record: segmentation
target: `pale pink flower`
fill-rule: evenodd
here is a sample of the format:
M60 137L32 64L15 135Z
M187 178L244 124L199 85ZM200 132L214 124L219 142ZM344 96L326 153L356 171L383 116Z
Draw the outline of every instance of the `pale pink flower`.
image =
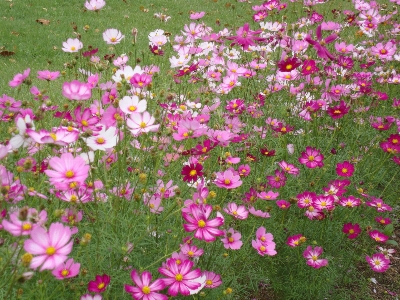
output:
M43 227L37 227L31 231L30 239L29 239L24 242L24 250L36 256L31 260L30 268L35 269L41 266L40 271L47 270L45 269L52 270L61 264L67 259L67 255L72 251L73 242L71 239L72 233L70 228L60 223L52 223L49 228L48 233Z
M65 52L69 52L74 53L72 52L77 52L84 47L83 46L82 42L79 39L75 38L76 39L68 38L66 42L63 42L63 46L62 50Z
M87 0L84 5L86 9L93 11L97 11L104 7L106 4L107 3L103 0Z
M139 113L143 113L147 108L147 101L145 100L139 100L139 98L135 95L134 95L130 97L128 96L124 96L122 100L119 101L119 106L122 111L126 114Z
M90 85L90 84L78 81L79 80L74 80L71 82L64 82L63 86L62 87L62 92L63 96L67 98L67 99L80 101L83 100L87 100L91 98L92 94L92 89Z
M103 37L104 41L108 44L116 44L120 43L124 36L119 30L111 28L112 29L108 29L104 32L103 33Z
M14 88L22 84L29 75L30 73L30 68L29 68L25 70L24 71L21 75L21 73L16 74L13 79L9 82L9 86Z
M131 131L132 135L137 136L143 133L150 132L154 132L158 131L160 124L154 125L155 119L154 117L150 115L146 110L145 112L141 113L134 113L129 115L127 121L127 125Z
M237 204L232 202L233 203L228 203L226 208L224 208L224 211L228 214L232 216L236 219L244 220L245 219L248 217L248 212L244 205L242 205L238 206Z
M7 231L14 236L29 235L33 229L44 224L47 220L47 213L44 209L38 214L37 210L33 208L23 208L18 211L11 213L9 217L9 221L4 219L1 224L3 227L3 229Z
M195 12L190 14L190 19L193 20L201 19L205 14L205 12L203 11L199 12Z
M79 131L73 128L69 129L70 128L59 127L61 128L53 128L51 132L42 129L38 132L28 128L25 133L30 136L36 143L41 144L53 144L61 146L66 146L71 143L75 142L79 137Z

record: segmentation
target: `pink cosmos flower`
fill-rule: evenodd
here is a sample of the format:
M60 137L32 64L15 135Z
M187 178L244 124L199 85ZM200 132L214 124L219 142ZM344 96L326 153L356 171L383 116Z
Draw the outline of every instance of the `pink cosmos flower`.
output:
M88 83L84 83L77 80L73 80L72 82L64 82L63 86L62 87L62 92L63 96L67 98L67 99L81 101L90 99L92 95L92 91L91 87Z
M366 256L366 259L373 271L382 273L383 272L384 272L389 268L390 264L390 260L386 258L384 254L380 253L376 253L371 256L373 257Z
M200 248L199 249L196 245L185 243L181 245L180 246L180 253L191 259L197 257L197 258L204 254L204 250Z
M104 274L102 275L96 275L96 277L94 281L90 281L88 284L88 288L89 292L96 292L100 293L105 291L106 287L109 285L110 281L110 276L106 275L108 274Z
M49 166L54 170L47 170L43 171L49 176L50 183L54 185L60 189L66 189L77 186L82 185L88 176L88 174L90 167L79 155L75 159L71 153L63 153L60 158L58 157L52 157L49 161Z
M286 244L290 246L291 247L296 247L300 245L306 241L306 237L305 237L301 234L298 234L288 237Z
M245 219L248 217L248 212L245 207L246 206L242 205L238 206L237 204L232 202L233 203L228 203L226 208L224 208L224 211L228 214L232 216L236 219L244 220Z
M83 46L82 42L78 39L77 38L73 39L72 38L68 38L66 42L63 42L63 46L62 50L65 52L71 52L69 53L78 52L81 48L82 50Z
M320 247L316 246L313 250L312 246L308 246L304 252L303 253L303 257L307 259L307 264L312 267L317 269L327 265L328 264L328 260L326 259L319 259L320 254L321 255L323 251L322 247Z
M266 177L267 181L268 179L268 184L273 188L280 188L284 186L285 186L287 178L286 179L285 172L284 172L278 169L276 170L275 171L275 175L267 176Z
M71 143L75 142L79 137L79 132L77 129L60 127L61 128L53 128L51 133L46 130L41 130L37 132L31 129L26 129L26 134L32 138L36 143L41 144L53 144L61 146L66 146Z
M207 219L210 217L212 210L212 205L201 205L191 204L187 209L187 211L182 211L182 216L187 223L183 225L184 229L188 232L195 231L194 237L201 240L205 240L206 242L210 242L215 240L215 236L223 235L223 231L217 228L218 227L224 224L224 220L221 216L210 220Z
M52 270L64 262L71 251L73 246L73 241L71 240L72 233L70 228L60 223L52 223L49 228L48 233L43 227L37 227L32 230L30 238L24 242L24 250L36 256L31 260L30 268L35 269L41 266L40 271L47 270L45 269Z
M248 23L246 23L236 31L236 36L227 37L228 40L233 40L233 42L231 46L238 44L242 46L244 50L248 50L249 46L256 46L255 42L262 42L266 40L265 38L259 37L259 34L263 31L261 30L254 31L252 29L251 31Z
M14 88L22 84L29 75L30 73L30 68L29 68L25 70L24 71L21 75L21 73L16 74L13 79L9 82L9 86Z
M342 232L346 234L349 239L353 239L357 237L361 232L361 228L360 228L359 224L346 223L343 227Z
M241 235L240 232L235 231L233 228L231 228L227 230L224 230L224 238L220 240L223 242L225 248L228 249L236 250L240 249L243 243L240 239L241 239Z
M271 215L267 212L264 212L260 210L256 210L252 205L249 209L249 213L250 213L255 216L258 217L265 218L269 218L270 216Z
M371 47L371 54L383 60L387 60L389 61L393 60L393 55L395 54L396 50L396 44L390 41L385 44L380 43L376 44L376 46Z
M278 164L285 173L291 174L297 176L299 173L299 169L295 167L295 166L284 161L282 161L278 163Z
M18 211L11 213L9 217L9 221L4 219L1 224L3 227L3 229L7 231L14 236L29 235L33 229L44 224L47 220L47 213L44 209L38 214L37 210L33 208L28 208L24 207L26 208L22 208Z
M242 181L240 179L240 175L234 170L230 168L230 169L227 170L223 172L217 172L216 174L216 178L213 182L219 187L229 189L233 189L238 187L242 185Z
M108 44L116 44L120 43L124 36L119 30L111 28L112 29L108 29L104 32L103 33L103 37L104 41Z
M305 151L301 153L303 154L302 155L299 159L299 163L303 164L308 168L314 168L318 167L320 168L324 166L323 160L324 158L323 154L321 154L320 150L317 149L309 146L307 146Z
M287 209L291 206L290 202L289 202L285 200L279 200L277 201L276 202L277 206L282 209Z
M102 296L100 294L96 294L93 296L89 294L84 294L86 295L81 296L80 300L102 300Z
M197 20L202 18L205 14L205 12L203 11L199 12L195 12L190 14L190 19L193 20Z
M334 106L327 109L327 113L334 119L338 119L343 117L343 116L349 112L350 108L350 106L347 106L345 102L342 100L339 105Z
M275 250L275 243L273 242L267 244L263 243L259 240L252 240L252 247L257 250L258 254L262 256L266 255L271 256L273 256L277 254L277 253Z
M200 287L201 285L200 283L193 281L201 276L201 270L199 269L191 270L194 264L192 261L188 260L183 261L180 265L176 264L174 259L169 259L166 264L166 266L158 269L159 273L169 278L163 278L161 279L166 286L169 286L168 294L172 296L176 296L180 293L185 296L190 295L190 290L194 290Z
M379 216L375 218L375 221L379 223L379 224L386 225L391 224L392 222L390 218L385 218L381 216Z
M151 283L152 277L151 273L145 270L140 276L138 272L134 269L131 273L131 277L132 281L136 284L136 286L132 286L125 284L124 288L126 292L131 294L132 298L136 300L167 300L168 298L167 296L157 293L155 293L165 288L165 284L163 279L158 279Z
M53 72L48 70L43 70L45 71L38 71L37 74L38 74L37 78L43 80L52 81L56 79L60 76L60 72L58 71Z
M158 131L160 124L154 125L155 119L154 117L150 115L146 110L145 112L141 113L134 113L129 115L127 121L127 125L129 128L132 135L137 136L143 133L150 132L154 132Z
M222 284L222 281L220 275L209 271L204 271L203 274L204 275L206 276L205 287L206 288L215 288Z
M377 230L373 230L369 232L368 231L369 236L377 242L380 243L384 243L390 238L381 232Z
M338 176L346 177L350 177L353 175L354 169L354 165L347 161L343 161L345 162L339 163L336 166L336 172Z
M52 271L52 273L55 277L56 279L61 280L65 279L66 278L71 278L77 276L79 273L80 268L80 264L78 263L74 263L74 262L73 258L69 258L66 262L61 264Z
M93 11L97 11L104 7L106 4L107 3L103 0L88 0L90 1L86 1L84 5L86 9Z
M267 192L263 191L259 193L257 193L257 197L264 200L274 200L279 196L279 192L274 192L271 190Z
M377 212L392 211L392 207L384 203L382 199L377 198L373 197L371 197L372 199L372 201L369 201L365 203L368 206L372 207L376 207Z
M134 87L142 89L143 88L149 85L152 81L152 76L149 75L144 73L138 74L140 73L136 73L130 78L130 82Z
M355 196L351 196L347 197L344 197L340 198L339 203L341 206L350 207L355 207L361 205L361 200L358 198L353 197Z

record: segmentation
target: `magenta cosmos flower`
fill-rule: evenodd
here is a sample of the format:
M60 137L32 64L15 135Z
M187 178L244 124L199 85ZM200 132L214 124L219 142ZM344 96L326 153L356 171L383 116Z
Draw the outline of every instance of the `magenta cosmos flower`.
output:
M208 288L215 288L222 284L221 276L212 272L208 271L204 271L203 274L204 275L206 276L205 286L203 287Z
M103 33L103 37L104 41L108 44L116 44L120 43L124 36L119 30L115 29L111 28L113 29L108 29Z
M61 264L52 271L52 273L58 280L62 280L66 278L71 278L77 276L79 273L80 268L80 264L78 263L74 263L74 260L71 258L66 261L66 262Z
M308 246L304 252L303 253L303 257L307 259L307 265L317 269L327 265L328 264L328 260L324 259L319 259L320 254L321 255L323 251L322 247L320 247L316 246L313 250L312 246Z
M248 50L249 46L256 46L255 42L260 42L265 41L265 38L260 37L259 35L262 31L263 30L258 30L256 31L250 30L250 27L248 23L246 23L236 31L237 36L227 37L228 40L233 40L232 46L236 44L238 44L242 46L244 50Z
M79 155L75 159L71 153L63 153L60 158L58 157L52 157L49 161L49 166L54 170L47 170L43 171L49 176L50 183L54 185L60 189L66 189L75 187L83 184L87 177L90 167Z
M64 82L63 86L62 87L62 92L63 96L67 98L67 99L81 101L90 99L92 95L91 88L90 84L81 82L77 80L73 80L72 82Z
M199 177L203 176L203 171L202 173L203 167L200 163L195 163L197 164L192 164L186 165L182 168L181 175L183 175L183 181L188 182L196 182L199 178Z
M208 220L212 211L212 205L203 205L197 206L196 204L192 204L188 207L188 211L182 212L182 216L187 223L183 225L184 229L188 232L195 231L194 237L201 240L205 240L207 242L211 242L215 240L215 236L223 235L223 231L217 228L218 227L224 224L224 220L222 217L218 217L211 220Z
M339 163L337 164L336 168L336 172L338 176L346 177L350 177L353 175L354 171L354 165L347 161L343 161L345 162Z
M96 277L94 281L90 281L88 284L88 288L89 292L100 292L98 293L104 292L107 286L109 285L110 281L110 276L106 275L108 274L104 274L102 275L96 275Z
M343 227L342 232L346 234L349 239L353 239L357 237L361 232L361 228L360 228L359 224L346 223Z
M125 291L131 294L132 298L136 300L167 300L168 298L167 296L157 293L156 292L161 290L165 288L165 284L162 279L158 279L151 283L152 277L151 273L145 270L140 277L139 273L135 269L131 273L131 277L132 281L136 284L136 286L124 285Z
M366 259L373 271L382 273L383 272L384 272L389 268L390 264L390 260L386 258L384 254L380 253L376 253L371 256L373 257L366 256Z
M317 149L309 146L307 146L305 151L304 151L299 159L300 163L305 165L308 168L314 168L318 167L320 168L324 166L323 160L324 158L323 154L321 154L320 150Z
M198 278L202 275L202 274L200 269L191 270L194 264L192 261L188 260L183 261L181 264L177 265L174 259L169 259L166 264L166 267L158 269L159 273L167 277L162 279L165 285L169 286L168 294L172 296L176 296L179 292L183 295L190 295L190 290L194 290L198 289L201 285L201 283L193 281Z
M368 233L370 237L376 241L376 242L380 243L384 243L390 238L381 232L377 230L373 230Z
M41 266L40 271L47 270L45 269L52 270L64 262L71 251L73 246L73 241L70 241L72 234L71 229L61 223L51 223L48 233L43 227L37 227L31 231L30 239L26 240L24 244L24 250L36 256L32 260L30 266L33 270Z
M9 86L14 88L22 84L29 75L30 73L30 68L27 68L22 74L20 73L16 74L13 79L9 82Z
M232 169L229 169L223 172L217 172L216 174L216 178L213 182L219 187L229 189L233 189L242 185L242 181L240 179L240 175L236 171Z

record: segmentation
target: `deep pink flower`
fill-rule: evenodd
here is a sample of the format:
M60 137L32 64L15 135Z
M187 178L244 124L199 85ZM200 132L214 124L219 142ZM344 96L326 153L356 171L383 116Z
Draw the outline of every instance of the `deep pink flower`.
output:
M52 273L58 280L62 280L66 278L71 278L77 276L79 273L80 268L80 264L78 263L74 263L74 262L73 258L69 258L66 262L61 264L52 271Z
M313 40L309 34L305 37L305 41L312 45L317 52L317 55L321 58L328 60L328 59L333 60L334 56L329 52L325 46L325 45L330 43L334 41L338 37L336 34L332 34L323 40L322 36L322 32L321 25L318 25L317 29L316 30L316 34L317 40ZM315 14L312 15L315 16Z
M195 182L197 181L199 177L203 176L203 171L202 173L203 167L200 163L195 163L197 164L192 164L186 165L182 168L181 175L183 175L183 181L188 182Z
M353 175L354 169L354 165L347 161L343 161L345 162L339 163L336 166L336 172L338 176L346 177L350 177Z
M373 230L369 232L368 231L369 236L377 242L380 243L384 243L390 238L381 232L377 230Z
M295 69L301 65L301 60L295 57L290 57L292 58L287 57L283 60L279 61L278 65L279 71L284 72L289 72Z
M283 209L287 209L291 206L290 202L289 202L285 200L279 200L275 202L277 203L275 204L277 204L279 208Z
M229 230L224 230L224 238L220 240L223 242L225 248L228 249L236 250L240 249L243 244L243 242L239 239L241 239L241 235L240 232L236 231L232 228L227 229Z
M324 259L319 259L319 257L322 253L323 251L322 247L320 247L316 246L313 250L312 246L308 246L304 252L303 253L303 257L307 259L307 264L312 267L317 269L327 265L328 264L328 260Z
M166 264L166 266L158 269L159 273L169 278L163 278L161 279L166 286L169 286L168 294L172 296L176 296L180 293L185 296L190 295L190 290L198 289L201 285L201 283L193 281L201 276L201 270L199 269L191 270L194 264L192 261L188 260L183 261L179 266L173 259L169 259Z
M327 109L327 113L334 119L338 119L343 117L343 116L349 112L350 108L350 106L347 106L345 102L344 101L340 101L340 104L332 107L330 107Z
M52 270L64 262L71 251L73 246L73 242L71 239L72 233L70 228L60 223L52 223L49 228L48 232L42 227L37 227L32 230L30 237L30 239L26 240L24 244L24 250L36 256L31 260L30 268L35 269L41 266L40 271L47 270L45 269Z
M353 239L357 237L361 232L361 228L360 228L359 224L346 223L343 227L342 232L346 234L349 239Z
M236 31L236 36L227 37L228 40L233 40L232 46L236 44L238 44L242 46L244 50L248 50L249 46L256 46L255 42L259 42L264 41L267 39L257 36L263 31L261 30L254 31L250 30L249 25L250 24L246 23Z
M320 150L317 149L309 146L307 146L305 152L302 152L302 156L299 158L299 162L303 164L308 168L314 168L318 167L320 168L324 166L323 160L324 158L323 154L321 154Z
M373 257L366 256L366 259L373 271L382 273L383 272L384 272L389 268L390 264L390 260L386 258L384 254L380 253L376 253L371 256Z
M96 275L96 277L94 281L90 281L88 284L88 288L89 292L96 292L100 293L105 291L106 287L109 285L110 281L110 276L106 275L108 274L104 274L102 275Z
M161 279L157 279L151 283L152 277L151 273L145 270L140 276L138 272L134 269L131 273L131 277L132 281L136 284L136 286L132 286L125 284L124 288L126 292L131 294L132 298L136 300L167 300L168 298L167 296L157 293L156 292L161 290L165 288L165 282Z
M276 170L275 171L275 175L267 176L266 177L267 181L268 179L268 184L273 188L279 188L285 186L287 178L286 179L285 172L278 169Z
M21 73L16 74L13 79L9 82L9 86L14 88L22 84L29 75L30 73L30 68L29 68L25 70L24 71L21 75Z
M182 216L187 223L182 225L187 232L195 231L194 237L201 240L205 240L206 242L210 242L215 240L215 236L223 235L223 231L217 228L218 227L224 224L224 220L221 216L210 220L207 219L210 217L212 210L212 205L201 205L191 204L187 209L189 211L182 211Z
M140 74L138 73L136 73L131 77L130 82L134 87L142 89L143 88L149 85L152 81L152 76L148 75L144 73Z
M74 80L71 82L64 82L63 86L62 87L62 92L63 96L71 100L78 100L76 101L86 100L90 99L92 95L92 89L90 85L90 84L78 81L79 80Z
M306 241L306 237L305 237L301 234L298 234L288 237L286 244L290 246L291 247L296 247L300 245Z
M54 170L47 170L43 171L49 176L50 183L54 185L60 189L64 189L73 188L82 185L88 176L88 174L90 167L80 156L74 158L71 153L63 153L60 158L58 157L52 157L49 161L49 166Z
M216 178L213 182L219 187L229 189L233 189L238 187L242 185L242 181L240 179L240 175L236 171L232 169L229 169L223 172L217 172L216 174Z
M378 222L379 224L386 225L391 224L392 222L390 218L385 218L381 216L377 217L376 216L375 221Z

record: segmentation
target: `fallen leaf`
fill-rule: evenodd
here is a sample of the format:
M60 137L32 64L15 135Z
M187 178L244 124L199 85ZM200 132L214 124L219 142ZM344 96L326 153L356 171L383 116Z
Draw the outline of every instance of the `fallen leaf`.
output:
M21 34L17 33L19 32L13 31L10 33L16 36L19 36Z
M1 51L0 54L1 55L5 57L14 55L15 53L15 52L4 50L5 51Z
M36 22L37 22L44 25L49 25L50 24L50 20L44 19L37 19Z

